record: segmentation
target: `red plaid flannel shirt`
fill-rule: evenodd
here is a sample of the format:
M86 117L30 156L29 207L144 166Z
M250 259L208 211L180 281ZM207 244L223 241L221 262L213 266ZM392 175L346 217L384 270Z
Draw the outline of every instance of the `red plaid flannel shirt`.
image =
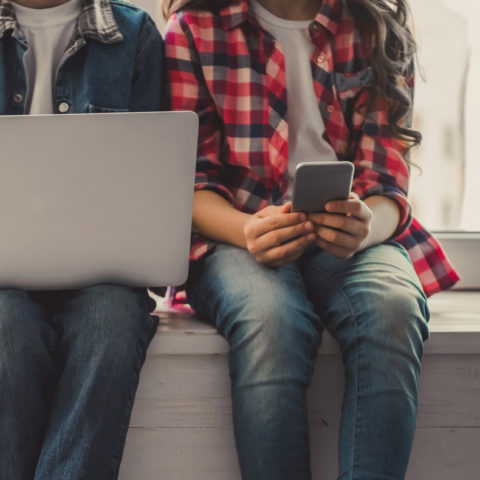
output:
M171 109L196 111L200 119L196 184L196 189L210 189L222 195L242 212L253 213L270 204L281 204L287 187L288 139L286 74L283 54L272 36L261 28L249 10L248 0L238 0L218 14L202 11L187 10L171 16L165 37L167 62L171 92ZM335 150L339 160L349 160L355 164L354 190L362 199L374 195L383 195L394 199L400 208L401 220L394 238L406 247L427 295L450 287L459 279L437 241L412 217L407 197L409 170L405 161L406 145L391 136L388 126L388 103L378 99L372 106L370 100L374 78L373 70L366 61L366 43L356 28L352 17L342 0L325 0L309 28L311 39L315 47L311 60L314 89L326 129L325 136ZM192 239L191 260L197 260L216 244L195 234ZM413 91L413 75L409 75L406 81Z

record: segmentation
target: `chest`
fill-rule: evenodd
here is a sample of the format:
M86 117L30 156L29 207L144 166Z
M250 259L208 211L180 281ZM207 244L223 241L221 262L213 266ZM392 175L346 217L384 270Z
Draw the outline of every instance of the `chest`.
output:
M209 52L207 47L200 42L199 49L204 76L211 95L214 99L217 110L224 123L227 137L246 133L251 136L272 139L275 135L287 141L288 135L288 111L295 108L289 90L289 76L292 72L287 72L287 64L291 56L274 36L250 27L227 32L218 32L219 39L215 41L215 53ZM353 127L353 106L361 93L373 85L374 78L372 69L368 67L360 51L358 37L353 29L334 36L321 27L316 27L311 33L310 43L303 42L301 71L302 81L307 82L325 126L327 138L339 155L346 153L350 132Z
M50 75L53 109L57 113L83 113L95 111L120 111L128 109L134 65L134 50L123 49L118 45L105 46L97 42L91 42L80 39L71 52L62 54L55 58L55 68L52 67L53 63L49 61L51 68ZM0 114L24 114L32 80L31 57L35 52L26 39L19 39L6 34L0 41ZM45 62L46 58L37 52L36 58ZM104 68L97 68L100 64Z

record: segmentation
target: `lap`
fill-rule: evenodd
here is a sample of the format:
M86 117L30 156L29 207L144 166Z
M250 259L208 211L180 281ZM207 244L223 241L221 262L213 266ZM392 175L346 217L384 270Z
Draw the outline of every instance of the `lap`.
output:
M117 343L134 343L138 337L148 337L155 328L155 320L149 315L154 307L154 301L149 297L146 288L131 288L113 285L99 285L76 290L28 292L16 289L0 289L0 328L2 343L8 343L23 349L27 345L38 345L39 349L46 345L51 351L68 336L75 340L72 345L83 343L86 338L89 343L103 343L107 340Z
M187 286L188 299L192 306L201 316L214 323L222 334L226 334L225 330L231 322L242 322L247 326L249 320L257 326L262 322L276 323L288 329L288 323L298 320L299 314L311 323L318 323L318 319L314 316L312 306L307 297L303 280L298 268L294 263L278 268L270 268L258 262L248 251L233 246L221 244L202 261L194 267Z
M348 259L339 260L317 248L309 249L299 262L299 267L305 282L308 294L326 326L334 335L341 345L346 340L342 335L352 336L345 327L347 321L355 324L349 326L359 335L377 335L382 333L388 336L400 336L399 330L407 330L414 327L424 340L428 337L427 323L429 316L426 298L416 273L405 249L397 242L387 242L360 252Z
M423 318L423 324L428 320L428 310L423 290L405 249L396 242L388 242L362 251L348 259L338 260L317 247L310 247L298 261L280 268L270 268L258 263L252 255L245 250L227 245L219 245L194 270L187 289L190 302L199 314L213 321L217 320L217 326L222 333L223 324L218 325L219 311L225 311L225 305L231 310L243 309L256 312L257 317L274 308L285 312L302 309L310 312L314 306L316 312L335 336L335 326L344 316L356 317L360 316L367 317L380 312L398 312L403 309L406 317L412 309ZM422 335L427 338L426 325L421 325ZM372 329L376 326L374 322L369 322ZM386 318L384 325L389 329Z

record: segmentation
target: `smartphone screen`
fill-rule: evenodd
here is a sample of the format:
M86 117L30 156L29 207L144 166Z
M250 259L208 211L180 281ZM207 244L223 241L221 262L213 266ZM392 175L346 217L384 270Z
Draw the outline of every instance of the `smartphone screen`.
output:
M337 200L344 200L348 199L351 189L353 178L354 166L351 162L341 161L336 162L314 162L302 163L297 166L293 194L293 202L292 210L297 212L314 213L324 211L326 202Z

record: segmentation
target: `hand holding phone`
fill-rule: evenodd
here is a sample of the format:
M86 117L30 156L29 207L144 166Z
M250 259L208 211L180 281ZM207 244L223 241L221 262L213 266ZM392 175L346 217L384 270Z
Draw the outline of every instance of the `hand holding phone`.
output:
M315 243L325 251L337 258L348 258L362 249L369 234L373 216L372 212L366 203L360 200L356 194L350 193L354 169L353 164L346 162L334 162L330 163L318 163L300 164L297 168L294 189L293 210L307 213L309 220L313 223L316 236ZM329 204L325 211L325 204Z
M291 213L291 203L289 202L281 206L270 205L250 216L249 220L244 224L244 237L246 249L254 256L257 261L271 267L278 267L294 261L301 255L308 244L315 241L316 235L313 231L313 222L308 221L306 213Z

